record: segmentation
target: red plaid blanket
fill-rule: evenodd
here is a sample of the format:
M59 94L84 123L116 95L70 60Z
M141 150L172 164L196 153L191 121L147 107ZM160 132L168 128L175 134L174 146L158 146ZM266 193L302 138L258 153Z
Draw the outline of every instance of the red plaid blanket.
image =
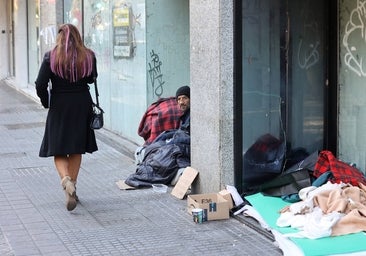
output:
M363 173L356 168L351 166L348 164L339 160L329 151L324 150L319 153L318 159L315 165L313 174L315 177L319 177L322 174L328 171L332 171L333 177L330 181L334 183L338 183L342 182L347 184L348 183L356 186L360 183L366 185L366 179Z
M145 145L150 144L158 135L164 131L172 129L178 129L180 124L180 117L182 114L181 110L180 110L175 97L171 97L167 98L162 98L155 102L150 105L144 114L140 122L138 129L138 135L145 139Z

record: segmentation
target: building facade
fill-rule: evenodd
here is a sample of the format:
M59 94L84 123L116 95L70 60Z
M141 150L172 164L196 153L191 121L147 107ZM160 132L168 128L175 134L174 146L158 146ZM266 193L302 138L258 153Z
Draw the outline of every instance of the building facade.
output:
M143 142L137 134L138 124L148 105L160 98L173 95L178 87L189 84L191 88L191 151L192 165L200 172L195 192L215 192L227 185L234 185L241 191L246 189L245 178L248 174L243 166L244 155L257 139L267 133L286 143L289 150L301 150L310 153L327 148L343 161L355 163L360 170L366 172L366 137L363 133L366 127L366 97L363 52L366 48L363 19L366 0L302 0L296 1L274 0L234 0L230 1L210 0L72 0L56 1L52 0L18 1L0 0L0 29L1 58L0 77L12 81L16 87L34 95L34 82L44 53L53 47L58 25L62 23L71 23L77 26L82 33L85 44L96 52L98 63L100 101L106 113L105 128L138 144Z

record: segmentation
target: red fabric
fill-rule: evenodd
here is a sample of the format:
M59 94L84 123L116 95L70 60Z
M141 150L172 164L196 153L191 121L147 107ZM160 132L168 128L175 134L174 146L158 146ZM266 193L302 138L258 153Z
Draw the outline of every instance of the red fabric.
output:
M182 115L182 111L180 110L175 97L171 97L167 98L162 98L155 102L150 105L143 116L140 122L138 129L138 135L145 139L145 145L150 144L158 135L164 131L172 129L178 129L180 124L180 116Z
M332 171L333 177L330 181L334 183L338 183L342 182L351 184L357 187L359 183L366 184L366 179L363 173L354 167L353 167L348 164L336 159L332 152L324 150L326 151L320 151L318 159L315 165L313 175L317 177L328 171Z

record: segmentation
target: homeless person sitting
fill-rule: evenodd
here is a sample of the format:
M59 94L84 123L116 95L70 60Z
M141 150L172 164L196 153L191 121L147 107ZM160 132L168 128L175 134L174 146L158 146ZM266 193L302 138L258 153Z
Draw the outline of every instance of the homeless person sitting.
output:
M175 178L185 167L190 166L190 86L181 86L176 92L176 102L182 114L176 118L180 124L178 129L172 129L166 130L161 133L147 146L146 142L140 151L141 160L137 162L137 168L135 173L130 175L125 181L126 184L133 187L148 187L158 183L169 185Z

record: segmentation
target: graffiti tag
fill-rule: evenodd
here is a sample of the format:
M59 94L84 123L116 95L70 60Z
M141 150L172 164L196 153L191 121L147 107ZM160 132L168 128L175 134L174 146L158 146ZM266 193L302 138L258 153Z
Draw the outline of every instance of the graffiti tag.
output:
M149 70L148 70L151 82L154 95L155 95L159 97L163 94L163 86L165 83L165 81L163 81L163 73L162 75L161 70L162 62L159 60L159 56L153 50L150 52L151 62L147 64L149 65Z

